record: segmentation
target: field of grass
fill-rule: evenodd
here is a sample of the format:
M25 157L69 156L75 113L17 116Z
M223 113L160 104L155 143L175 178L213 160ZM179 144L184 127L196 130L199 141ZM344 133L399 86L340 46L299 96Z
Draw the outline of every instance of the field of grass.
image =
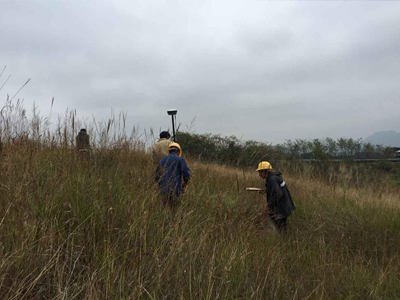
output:
M55 132L50 132L48 120L40 118L36 113L29 120L22 106L9 103L1 111L0 136L2 143L0 159L0 299L262 299L400 299L400 195L398 187L373 180L374 172L360 173L352 168L324 169L305 166L293 167L284 162L279 164L297 207L293 216L289 218L289 230L283 235L272 229L264 213L265 200L260 195L246 192L245 187L263 187L263 182L254 171L188 160L193 176L180 208L174 214L161 206L153 176L155 167L135 131L128 138L125 128L125 116L102 123L87 125L95 147L89 160L78 159L73 148L74 137L81 126L72 112L60 119Z
M382 188L354 189L331 185L310 178L306 173L285 177L297 207L295 214L289 218L289 231L281 235L271 229L263 213L264 199L259 195L245 192L245 187L264 185L254 172L193 161L188 161L194 175L180 208L175 215L161 206L153 179L154 168L149 155L142 150L122 148L93 151L90 161L81 161L76 158L74 150L65 148L39 148L33 144L4 146L0 162L0 299L400 299L400 220L399 215L400 195Z

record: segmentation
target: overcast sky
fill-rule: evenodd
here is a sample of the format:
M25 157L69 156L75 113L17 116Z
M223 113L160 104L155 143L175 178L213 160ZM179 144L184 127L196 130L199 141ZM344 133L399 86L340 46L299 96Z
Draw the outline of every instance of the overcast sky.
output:
M12 75L0 94L0 101L5 101L7 94L13 95L29 77L33 80L18 94L29 108L35 101L44 116L49 113L52 96L56 97L52 115L76 108L79 117L109 118L110 111L127 111L129 126L139 125L143 129L152 127L156 131L170 127L170 120L165 111L170 108L178 108L178 121L184 129L196 118L193 130L198 133L212 133L276 143L295 138L354 137L366 137L377 131L400 129L400 1L187 1L90 1L0 0L0 72L6 64L7 68L0 80L0 87L8 75Z

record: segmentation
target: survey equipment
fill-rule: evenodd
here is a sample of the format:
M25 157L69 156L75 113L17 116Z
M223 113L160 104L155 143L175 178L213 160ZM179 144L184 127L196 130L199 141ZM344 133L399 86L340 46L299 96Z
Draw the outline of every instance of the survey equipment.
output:
M171 115L172 120L173 136L173 141L176 142L175 129L176 117L177 113L177 109L169 109L168 111L167 109L167 114L170 115Z

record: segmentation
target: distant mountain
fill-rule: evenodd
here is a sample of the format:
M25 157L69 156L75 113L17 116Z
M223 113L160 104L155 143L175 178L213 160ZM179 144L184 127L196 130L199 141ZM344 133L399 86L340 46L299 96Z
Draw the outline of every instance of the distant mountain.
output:
M400 147L400 133L392 130L388 131L383 131L377 132L373 134L365 139L364 138L364 142L368 143L368 142L374 145L379 145L396 147Z

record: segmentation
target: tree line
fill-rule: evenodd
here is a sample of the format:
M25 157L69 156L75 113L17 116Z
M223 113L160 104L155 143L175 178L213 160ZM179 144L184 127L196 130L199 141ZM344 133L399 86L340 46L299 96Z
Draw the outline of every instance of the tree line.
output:
M381 145L373 145L370 143L365 143L360 139L344 138L334 139L330 138L309 140L303 139L287 140L283 143L275 145L251 140L243 141L234 136L228 136L224 137L220 135L206 134L201 134L186 132L178 132L176 137L177 141L183 145L184 151L187 155L207 161L211 161L234 165L247 166L254 165L260 161L265 160L294 160L313 159L322 161L332 159L342 159L350 161L356 159L376 159L391 158L395 155L392 147L385 147Z

